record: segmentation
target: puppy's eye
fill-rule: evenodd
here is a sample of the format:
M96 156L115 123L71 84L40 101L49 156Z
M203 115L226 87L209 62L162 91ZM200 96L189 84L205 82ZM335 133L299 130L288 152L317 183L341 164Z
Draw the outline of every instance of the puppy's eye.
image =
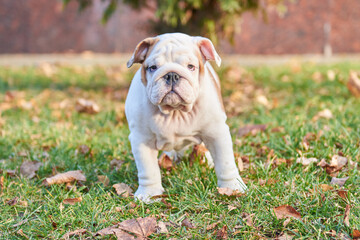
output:
M157 70L157 66L156 65L152 65L148 67L147 66L147 70L151 72L153 72Z
M194 71L195 70L195 66L191 64L187 64L189 65L187 66L190 71Z

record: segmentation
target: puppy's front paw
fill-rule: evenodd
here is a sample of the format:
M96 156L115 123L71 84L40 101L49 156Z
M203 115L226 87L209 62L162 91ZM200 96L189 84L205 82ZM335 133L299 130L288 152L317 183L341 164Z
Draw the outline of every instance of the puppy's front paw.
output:
M245 184L239 175L239 178L235 178L231 180L225 180L227 181L221 180L218 181L218 186L221 188L229 188L234 190L238 190L242 193L244 193L247 189L247 188Z
M159 186L139 186L139 187L135 193L134 198L135 196L135 199L142 201L146 203L150 203L154 201L150 198L157 195L161 195L164 191L164 189L161 185Z

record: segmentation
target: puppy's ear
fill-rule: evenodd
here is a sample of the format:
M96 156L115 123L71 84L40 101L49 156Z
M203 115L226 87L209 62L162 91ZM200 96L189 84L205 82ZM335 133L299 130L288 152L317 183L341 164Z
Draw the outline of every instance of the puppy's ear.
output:
M218 67L219 66L221 65L221 59L219 55L217 53L213 44L208 38L200 37L195 37L195 41L196 41L201 53L205 60L215 60L215 61Z
M127 67L129 68L135 63L142 63L145 59L150 48L152 46L158 41L158 38L151 38L151 37L143 40L137 45L131 58L127 63Z

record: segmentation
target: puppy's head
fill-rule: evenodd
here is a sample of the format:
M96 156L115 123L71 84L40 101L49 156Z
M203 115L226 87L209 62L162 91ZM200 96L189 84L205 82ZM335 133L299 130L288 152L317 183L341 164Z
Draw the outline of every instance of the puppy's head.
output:
M221 60L212 43L209 39L201 37L192 37L185 34L176 33L165 34L152 38L146 38L138 44L130 60L128 61L127 66L130 67L135 63L142 63L141 76L143 84L145 85L148 97L151 103L158 106L163 113L167 114L174 110L178 110L187 112L191 110L199 94L200 82L204 73L204 63L208 60L215 60L219 67Z

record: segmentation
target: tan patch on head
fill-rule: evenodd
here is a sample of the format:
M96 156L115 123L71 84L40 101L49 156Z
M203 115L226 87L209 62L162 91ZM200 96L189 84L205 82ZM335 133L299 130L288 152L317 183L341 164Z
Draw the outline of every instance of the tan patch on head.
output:
M145 86L147 85L146 72L146 67L144 63L146 61L143 61L141 71L141 80ZM156 38L152 44L149 48L149 49L145 57L145 59L150 55L154 48L156 44L159 40L159 38Z

